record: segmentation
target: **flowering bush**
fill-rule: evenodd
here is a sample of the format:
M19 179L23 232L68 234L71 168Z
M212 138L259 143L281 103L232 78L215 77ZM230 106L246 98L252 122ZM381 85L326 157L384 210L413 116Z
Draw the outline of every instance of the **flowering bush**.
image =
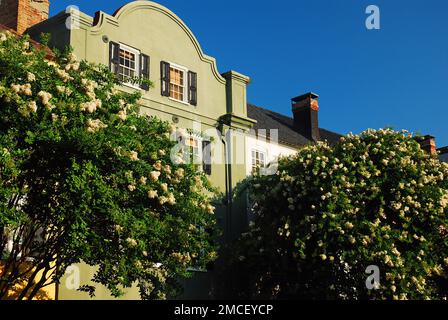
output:
M27 37L19 38L5 32L0 37L0 252L0 299L5 297L10 289L24 279L28 280L18 298L33 298L40 288L59 280L67 266L82 261L98 268L92 280L106 286L114 296L120 296L122 288L137 284L144 299L163 299L180 291L176 279L190 276L189 267L202 268L216 257L213 239L215 220L210 202L213 191L204 175L196 171L193 165L172 162L169 155L173 145L169 135L177 129L153 117L139 116L137 104L140 93L128 94L116 90L117 80L107 67L80 61L71 53L57 53L53 61L45 60L46 53L30 46ZM94 293L94 287L82 286L82 290Z
M278 174L271 176L256 175L247 182L255 216L248 233L244 234L236 254L238 266L247 272L249 295L261 297L335 299L435 299L447 297L446 283L448 266L448 221L447 217L448 195L448 165L421 150L419 144L405 132L395 132L391 130L369 130L358 136L350 135L344 138L333 148L324 143L304 147L296 155L280 160ZM380 273L378 290L368 290L365 283L369 281L366 269L370 265L378 266Z

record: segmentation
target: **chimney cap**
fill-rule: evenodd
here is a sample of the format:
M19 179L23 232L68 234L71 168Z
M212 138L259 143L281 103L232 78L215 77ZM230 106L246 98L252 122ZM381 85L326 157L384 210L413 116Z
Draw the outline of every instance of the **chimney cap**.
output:
M317 99L318 99L319 96L316 94L312 92L308 92L308 93L298 96L292 99L292 102L297 102L302 101L308 98Z
M425 135L423 136L417 136L416 139L420 141L424 141L431 140L435 139L435 137L431 135Z

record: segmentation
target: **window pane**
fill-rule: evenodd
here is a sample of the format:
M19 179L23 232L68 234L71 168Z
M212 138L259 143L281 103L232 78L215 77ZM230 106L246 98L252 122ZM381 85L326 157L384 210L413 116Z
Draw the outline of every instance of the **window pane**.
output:
M265 153L259 151L253 150L251 151L252 157L252 168L254 171L257 167L261 167L264 168L265 166Z
M130 78L134 78L137 74L137 54L136 54L125 49L120 49L119 57L120 65L118 69L118 75L120 80L124 82L128 82Z
M184 82L184 71L178 69L171 66L170 71L170 97L174 98L175 99L183 101L185 96L185 94L184 89L185 91Z

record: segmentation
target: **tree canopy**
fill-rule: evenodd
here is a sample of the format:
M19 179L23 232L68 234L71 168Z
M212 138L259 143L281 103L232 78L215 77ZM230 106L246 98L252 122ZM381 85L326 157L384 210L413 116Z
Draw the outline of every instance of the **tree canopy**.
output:
M175 144L170 137L177 129L153 117L139 115L138 104L140 92L126 93L116 89L119 83L107 67L77 60L71 52L55 52L55 58L50 61L46 58L46 52L32 47L27 37L18 37L6 32L0 36L0 298L6 298L10 289L25 281L18 298L33 298L41 288L58 281L70 264L82 262L99 267L92 280L107 287L113 296L119 296L124 288L137 284L143 299L162 299L180 292L177 279L190 276L189 268L203 268L217 257L214 243L215 225L214 208L211 203L214 190L210 186L205 175L197 171L194 166L183 161L182 149L172 159L171 150ZM94 293L94 287L83 286L82 290Z

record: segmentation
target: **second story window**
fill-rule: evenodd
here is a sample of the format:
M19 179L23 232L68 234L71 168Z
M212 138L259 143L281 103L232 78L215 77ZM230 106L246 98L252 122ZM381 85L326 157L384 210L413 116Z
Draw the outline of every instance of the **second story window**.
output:
M172 98L183 102L187 102L186 100L187 94L186 96L185 76L186 70L181 68L170 65L170 91L169 89L170 97Z
M149 90L149 85L143 82L140 84L134 80L141 79L149 80L149 76L150 60L149 56L142 53L137 49L125 45L120 43L110 42L110 65L111 71L117 75L119 81L125 85L145 90Z
M139 76L138 69L139 71L139 63L138 58L140 54L137 50L128 47L120 44L119 55L119 66L118 73L119 80L125 83L132 79Z
M194 72L184 67L169 62L161 61L161 92L162 96L165 96L175 100L181 102L195 106L197 105L197 74Z
M266 155L265 153L258 150L252 150L252 171L254 171L258 168L265 168L266 166Z

